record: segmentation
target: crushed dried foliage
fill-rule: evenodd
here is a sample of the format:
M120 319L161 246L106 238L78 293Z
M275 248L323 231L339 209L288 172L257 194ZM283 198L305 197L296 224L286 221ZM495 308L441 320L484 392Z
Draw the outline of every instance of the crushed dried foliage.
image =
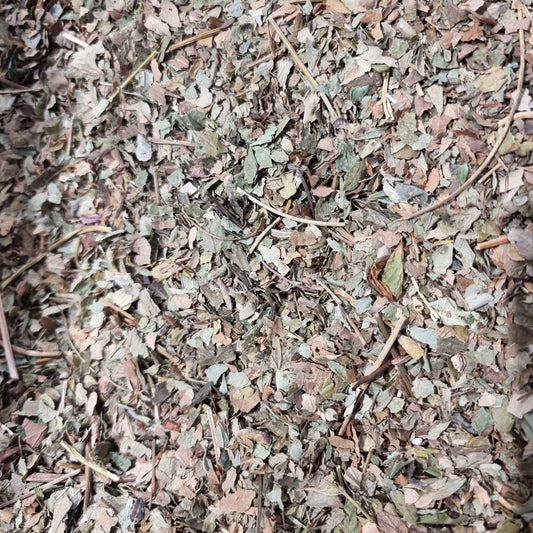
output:
M531 1L437 0L218 1L148 0L25 0L0 6L0 278L0 329L4 350L0 365L0 531L245 532L519 532L533 519L530 459L533 455L532 335L533 327L533 140Z

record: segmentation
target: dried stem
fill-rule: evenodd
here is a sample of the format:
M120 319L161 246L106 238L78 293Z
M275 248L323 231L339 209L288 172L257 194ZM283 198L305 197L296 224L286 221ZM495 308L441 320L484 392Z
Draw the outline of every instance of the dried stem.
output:
M518 112L514 114L513 119L514 120L524 120L533 119L533 111L526 111L522 112ZM508 117L502 119L497 123L497 127L501 127L505 125L507 120L508 120Z
M10 506L19 501L22 501L29 498L34 496L37 491L43 491L71 478L79 475L80 471L74 471L61 475L52 481L43 484L18 496L4 502L0 503L0 509Z
M214 421L213 414L211 408L207 405L206 409L209 427L210 427L211 436L213 443L213 447L214 451L215 459L217 466L220 466L220 458L221 454L216 435L216 429Z
M258 474L258 503L257 507L256 528L256 533L261 533L261 527L263 511L263 474Z
M370 373L366 377L378 372L382 366L388 354L392 348L397 338L407 321L407 317L401 315L380 353L374 362ZM339 431L340 436L344 435L347 427L350 421L353 410L358 406L370 383L370 380L362 384L357 398L352 406L352 410L345 416L343 423ZM359 380L354 383L357 384Z
M479 250L483 250L499 246L505 244L509 243L509 239L508 236L504 235L505 236L500 236L496 238L482 242L482 243L478 244L476 248Z
M2 297L0 292L0 331L2 338L3 345L5 353L5 356L9 373L11 379L15 380L19 380L19 374L16 365L10 340L9 330L4 311Z
M239 194L243 194L251 201L257 205L264 208L272 213L284 218L300 223L308 224L317 226L338 227L344 227L345 225L343 222L321 221L298 217L293 216L285 213L268 205L263 203L259 200L241 188L237 186L236 190Z
M69 453L73 456L81 463L101 475L108 478L114 482L118 482L121 478L119 476L103 468L96 464L89 461L83 456L73 447L64 441L59 442L63 448Z
M227 28L233 23L233 19L229 19L226 23L219 27L205 31L176 43L168 48L167 52L171 52L180 49L203 39L217 35L222 30ZM142 62L112 94L109 99L110 104L118 95L135 77L142 69L160 53L160 50L155 50Z
M274 221L265 228L256 238L254 242L250 248L248 252L248 255L252 254L259 245L261 242L265 237L278 223L281 219L281 217L277 217Z
M210 232L203 227L192 218L183 211L182 212L184 217L191 225L195 227L201 231L205 234L212 238L220 241L231 242L237 242L250 239L255 237L264 231L260 228L257 230L247 235L240 237L232 238L226 237L222 237Z
M38 263L50 253L72 239L85 233L98 232L102 232L107 233L111 232L111 228L104 226L88 226L86 227L80 228L64 236L54 243L45 251L38 255L27 263L22 266L9 277L0 284L0 291L2 291L23 273Z
M91 498L91 494L92 472L90 468L86 463L84 472L85 490L83 504L83 510L86 511L90 504ZM85 457L88 462L90 459L90 445L86 443L85 448Z
M413 219L446 205L474 184L478 180L497 154L510 129L515 116L516 111L519 105L524 81L525 69L525 45L524 30L519 28L520 56L520 60L518 80L516 91L511 109L506 119L501 133L494 146L482 164L464 184L445 198L424 209L412 214L402 217L405 220ZM501 166L498 162L491 170L485 173L489 175Z
M261 263L265 268L278 277L296 288L309 292L318 292L318 290L310 287L304 286L288 278L269 266L265 261L261 261Z
M268 21L272 27L277 33L291 55L297 67L302 73L312 86L314 89L319 85L306 67L300 59L297 53L274 19L269 16ZM321 90L318 94L326 106L330 114L330 119L333 124L338 118L337 113L326 95Z
M126 320L132 324L136 324L138 322L136 318L128 312L116 305L109 301L103 298L100 302L103 306L111 308L119 314L123 316Z

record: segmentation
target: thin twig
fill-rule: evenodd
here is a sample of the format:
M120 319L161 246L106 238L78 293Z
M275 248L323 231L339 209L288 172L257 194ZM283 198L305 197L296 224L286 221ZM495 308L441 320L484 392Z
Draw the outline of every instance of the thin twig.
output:
M455 191L444 198L427 207L409 215L402 217L403 220L409 220L417 218L425 214L429 213L446 205L457 197L463 192L471 187L478 179L482 181L498 170L502 164L498 163L488 171L479 179L479 169L485 168L484 164L462 185Z
M349 295L342 289L337 289L335 294L325 283L320 280L317 280L319 284L320 284L339 306L339 308L343 311L344 317L350 325L364 348L367 343L361 332L355 323L344 309L342 302L337 296L337 295L346 299L352 306L355 310L355 302L352 302L353 298Z
M364 475L367 469L371 459L375 450L375 446L372 446L368 452L365 461L361 470L362 474Z
M42 351L27 349L14 345L12 345L13 351L14 353L28 357L38 357L42 358L49 357L58 357L62 356L64 352L60 351L61 350Z
M386 357L396 341L397 338L407 321L407 317L401 315L380 353L374 362L371 371L367 376L369 376L380 369L383 364ZM368 387L371 382L366 382L360 385L359 394L352 407L349 413L346 414L342 425L339 431L339 436L343 436L349 423L354 409L358 406ZM354 383L357 384L359 380Z
M509 243L509 239L507 235L503 235L505 236L500 236L496 238L482 242L475 247L479 250L483 250L499 246L505 244Z
M119 482L120 478L119 476L86 459L73 447L64 441L59 442L63 448L85 466L87 466L99 474L110 479L115 482Z
M274 57L273 53L271 52L270 52L264 56L261 57L255 61L247 65L246 66L246 70L250 70L256 66L269 61L273 59Z
M85 485L85 489L83 505L83 510L86 511L90 504L91 496L91 492L92 472L89 466L86 463L84 474ZM85 457L88 462L90 458L90 445L86 443L85 448Z
M138 322L136 318L128 312L116 305L109 301L105 299L101 299L101 304L106 307L108 307L112 309L124 317L125 319L133 324L135 324Z
M317 226L338 227L343 227L346 225L343 222L319 221L305 218L297 217L287 214L266 204L265 204L244 190L240 187L237 187L236 190L239 194L243 194L251 201L257 205L264 208L272 213L284 218L300 223L308 224Z
M38 91L42 90L42 87L32 88L28 88L18 83L8 79L4 77L0 77L0 83L6 85L15 89L19 92L29 92Z
M75 476L79 475L80 471L73 471L59 476L55 479L32 489L18 496L4 502L0 503L0 509L11 506L13 504L19 501L23 501L35 495L37 491L43 491L54 486Z
M263 474L258 474L258 503L257 507L256 528L256 533L261 533L261 527L263 511Z
M313 288L302 285L288 278L269 266L266 262L261 261L261 263L265 268L278 277L296 288L309 292L319 292L318 290Z
M42 91L43 87L38 87L40 88L32 88L18 89L14 89L0 90L0 95L18 94L32 92L38 92Z
M162 139L150 138L149 141L153 144L168 145L172 145L190 147L194 147L197 145L194 143L189 141L183 140Z
M311 216L314 220L315 216L315 209L314 200L309 188L309 184L308 183L307 178L300 169L296 169L296 173L300 179L306 195Z
M277 217L274 221L265 228L256 238L254 242L250 248L248 252L248 255L252 254L262 241L265 237L278 223L281 219L281 217Z
M394 358L392 362L396 365L396 369L398 373L398 379L400 386L400 390L409 398L413 397L412 387L411 385L412 381L404 365L407 362L412 358L407 354L405 361L398 363L397 361L402 359L396 347L394 345L391 351L391 356ZM390 331L384 321L381 313L377 313L377 325L384 338L388 338Z
M384 111L385 119L389 121L394 120L394 115L391 104L389 100L387 92L389 83L389 73L387 72L384 77L383 82L381 93L381 103Z
M70 156L72 147L73 130L75 118L73 114L70 118L70 120L69 127L67 133L67 145L65 150L66 154L66 155Z
M192 225L207 235L215 239L220 241L231 242L236 242L250 239L255 237L260 234L264 230L259 229L247 235L240 237L232 238L226 237L222 237L210 232L203 227L192 218L184 212L182 211L185 219Z
M27 263L22 266L9 277L0 284L0 291L2 291L23 273L38 263L50 253L72 239L86 233L97 232L102 232L107 233L111 232L111 228L104 226L88 226L86 227L80 228L64 236L54 243L45 251L38 255Z
M337 305L342 306L342 301L335 294L322 280L318 279L317 278L317 283L326 291Z
M227 28L233 21L233 19L229 19L228 21L218 28L210 29L176 43L168 48L167 52L172 52L209 37L215 36L222 30ZM155 50L142 62L112 94L109 98L109 103L111 103L118 95L135 77L146 65L160 53L160 50Z
M159 179L157 170L154 170L152 174L153 178L154 189L154 193L157 206L161 203L160 190L159 183Z
M514 114L513 119L514 120L520 120L520 119L524 120L533 119L533 111L526 111L522 112L518 112ZM508 119L507 117L502 119L496 124L497 128L504 126Z
M221 454L217 439L216 433L216 429L211 408L207 405L206 409L209 427L210 427L211 436L213 444L215 459L217 466L220 466L220 458Z
M415 213L402 217L405 220L417 218L424 214L431 212L447 204L473 185L479 178L497 154L510 129L515 116L516 111L519 105L524 81L525 67L525 45L524 30L519 28L520 56L520 61L517 88L512 106L505 123L502 131L494 146L482 164L466 182L455 191L445 198ZM491 170L486 173L489 175L501 166L498 162Z
M152 455L151 472L150 495L150 500L149 502L151 507L154 498L156 493L157 487L157 481L156 470L157 464L156 443L156 439L154 436L152 439Z
M309 82L314 89L319 85L306 67L300 59L297 53L288 40L277 23L272 17L268 17L268 21L272 27L276 32L291 55L295 64ZM337 113L325 93L321 91L317 91L326 106L330 114L330 119L333 124L338 118Z
M17 369L10 338L8 325L5 316L3 305L2 297L0 291L0 331L2 339L9 375L11 379L15 380L19 380L19 374Z
M85 49L89 46L85 41L83 41L77 37L66 32L62 32L62 37L81 47Z

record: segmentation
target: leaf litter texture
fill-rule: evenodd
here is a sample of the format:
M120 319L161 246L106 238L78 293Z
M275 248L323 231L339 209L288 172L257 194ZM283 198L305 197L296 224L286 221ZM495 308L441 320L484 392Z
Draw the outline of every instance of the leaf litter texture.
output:
M13 282L2 286L4 311L22 380L1 380L2 530L86 531L140 528L147 531L346 531L521 530L531 518L530 488L520 471L531 455L530 349L531 259L531 100L527 88L520 96L518 115L498 154L504 168L432 214L408 222L400 219L456 190L483 161L497 138L498 121L505 118L517 79L518 32L523 30L530 48L529 6L476 2L341 2L268 5L262 2L181 5L168 0L146 3L9 5L2 25L2 157L0 232L2 281L27 264ZM370 371L400 313L409 321L388 356L392 363L362 391L350 385ZM268 18L273 17L313 79L307 82ZM98 224L110 231L79 233L56 248L52 244L75 229ZM170 45L212 29L217 33L165 54ZM313 225L313 220L343 223L335 228ZM114 99L112 93L134 73ZM259 201L252 204L239 188Z

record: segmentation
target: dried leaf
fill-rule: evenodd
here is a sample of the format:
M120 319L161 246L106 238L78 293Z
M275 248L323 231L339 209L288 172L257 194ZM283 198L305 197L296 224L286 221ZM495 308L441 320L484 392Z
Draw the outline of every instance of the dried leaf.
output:
M403 245L400 244L389 257L385 266L382 277L383 284L386 284L392 294L396 298L398 298L402 292L404 276L403 261Z
M24 440L29 446L33 448L37 448L43 440L46 435L48 428L47 424L43 423L36 423L29 419L25 418L22 423L22 427L24 430Z
M224 497L219 501L218 508L220 512L228 514L231 513L245 513L249 511L256 494L254 490L237 489L237 491Z

